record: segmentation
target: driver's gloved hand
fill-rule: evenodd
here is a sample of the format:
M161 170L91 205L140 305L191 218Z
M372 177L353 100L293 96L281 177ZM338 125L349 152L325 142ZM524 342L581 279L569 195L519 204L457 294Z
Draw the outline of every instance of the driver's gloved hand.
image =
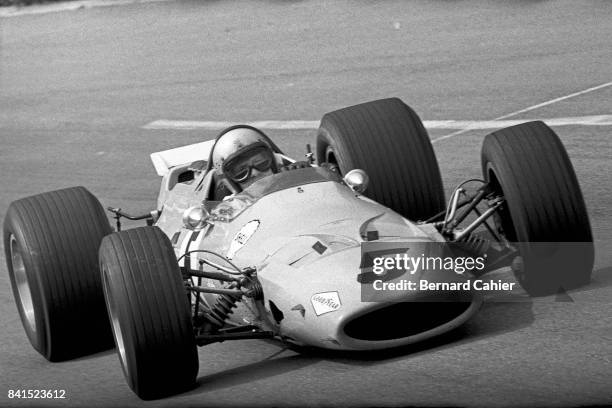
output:
M305 161L297 161L299 162L292 163L284 166L279 169L279 172L288 171L299 169L307 168L311 166L310 165L309 162Z

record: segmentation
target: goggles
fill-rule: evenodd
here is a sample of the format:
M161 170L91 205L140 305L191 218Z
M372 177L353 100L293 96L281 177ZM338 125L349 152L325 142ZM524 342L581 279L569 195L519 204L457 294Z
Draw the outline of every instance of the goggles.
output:
M222 164L222 170L226 177L237 183L241 183L249 179L253 169L264 172L273 168L275 161L273 153L267 145L262 142L259 142L248 146L230 155Z

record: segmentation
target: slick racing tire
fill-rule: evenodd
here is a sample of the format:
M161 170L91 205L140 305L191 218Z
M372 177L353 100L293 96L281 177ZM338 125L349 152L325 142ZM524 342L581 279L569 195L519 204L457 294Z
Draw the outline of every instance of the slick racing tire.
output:
M328 113L323 116L316 139L316 156L319 164L327 163L338 167L341 174L345 174L352 169L362 168L369 175L370 183L364 195L390 208L411 220L424 220L444 210L445 200L440 170L428 135L420 119L415 112L398 98L390 98L365 103L345 108Z
M105 307L98 265L98 248L103 237L112 231L100 202L84 187L75 187L40 194L18 200L10 204L4 222L4 246L10 280L20 317L28 338L34 349L50 361L62 361L113 347L112 335Z
M594 260L593 240L587 211L577 178L565 148L553 130L539 120L499 130L485 137L482 148L482 167L485 178L491 187L505 198L505 203L496 217L496 224L508 241L517 243L521 258L512 266L518 281L529 294L535 296L548 295L589 283Z
M104 238L100 248L100 264L105 298L119 358L127 381L131 389L143 400L160 398L187 390L194 385L198 369L198 356L192 324L188 297L171 243L158 227L142 227L114 233Z

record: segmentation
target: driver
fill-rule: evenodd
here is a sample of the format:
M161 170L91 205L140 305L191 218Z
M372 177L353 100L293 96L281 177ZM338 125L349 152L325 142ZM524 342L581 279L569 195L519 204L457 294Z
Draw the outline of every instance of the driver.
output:
M228 180L238 186L239 190L243 190L259 179L277 172L278 168L275 155L266 137L254 128L243 126L229 130L221 135L214 146L212 154L213 167Z

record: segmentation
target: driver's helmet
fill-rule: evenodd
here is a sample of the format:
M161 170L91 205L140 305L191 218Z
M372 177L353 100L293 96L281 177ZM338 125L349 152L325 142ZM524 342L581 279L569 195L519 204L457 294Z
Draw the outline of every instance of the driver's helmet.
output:
M244 188L260 178L277 172L276 158L272 149L266 138L262 133L251 127L236 127L221 134L214 146L212 154L212 164L215 169L220 172L228 179Z

